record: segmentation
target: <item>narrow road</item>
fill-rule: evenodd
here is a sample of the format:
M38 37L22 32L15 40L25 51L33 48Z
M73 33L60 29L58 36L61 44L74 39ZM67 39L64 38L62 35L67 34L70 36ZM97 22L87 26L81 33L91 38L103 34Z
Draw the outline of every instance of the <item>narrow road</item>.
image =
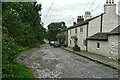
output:
M18 58L19 58L18 62L26 64L29 66L33 73L36 78L116 78L118 77L118 73L114 71L114 70L104 66L100 64L98 64L89 60L76 55L66 51L60 48L55 48L51 46L48 45L50 44L45 44L40 46L42 47L39 49L32 49L28 51L23 52Z

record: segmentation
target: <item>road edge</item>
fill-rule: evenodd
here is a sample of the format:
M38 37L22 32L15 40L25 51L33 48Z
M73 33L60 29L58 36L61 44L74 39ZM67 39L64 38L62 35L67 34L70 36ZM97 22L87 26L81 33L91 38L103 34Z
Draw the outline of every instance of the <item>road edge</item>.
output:
M63 49L74 54L82 57L92 61L96 63L101 64L114 70L118 72L120 72L120 70L117 68L108 64L103 63L97 60L92 59L86 56L82 55L70 50L66 49L63 47L60 48Z

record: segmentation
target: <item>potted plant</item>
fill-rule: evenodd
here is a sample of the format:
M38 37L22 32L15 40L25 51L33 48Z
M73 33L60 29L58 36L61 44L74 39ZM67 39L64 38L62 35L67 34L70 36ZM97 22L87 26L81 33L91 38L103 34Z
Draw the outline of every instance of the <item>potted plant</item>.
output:
M75 36L73 36L71 37L75 44L74 48L73 46L73 51L79 52L80 50L80 48L77 44L78 38Z

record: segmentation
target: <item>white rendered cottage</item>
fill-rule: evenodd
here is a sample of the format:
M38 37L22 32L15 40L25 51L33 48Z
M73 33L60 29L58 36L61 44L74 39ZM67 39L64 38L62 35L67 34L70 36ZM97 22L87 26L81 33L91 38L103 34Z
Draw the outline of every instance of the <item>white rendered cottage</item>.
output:
M120 24L119 26L115 28L115 29L108 33L98 33L94 35L89 37L88 39L87 37L88 47L88 52L95 53L99 55L105 56L110 58L115 59L117 60L118 58L118 53L120 48L119 44L120 46L120 40L119 42L120 36Z
M111 3L111 0L109 0L109 3L108 0L106 0L106 4L104 6L104 13L101 14L97 16L92 18L90 12L85 12L85 15L83 19L83 16L78 16L77 23L74 22L74 25L68 28L68 45L69 47L73 47L75 45L72 39L71 40L71 36L77 36L78 40L78 45L81 49L83 51L88 51L99 54L104 56L108 56L108 54L110 58L110 55L107 53L103 54L105 53L101 53L102 51L100 53L100 48L98 52L94 51L92 51L88 48L90 47L92 50L92 48L95 49L93 48L97 49L94 46L97 44L99 45L99 43L94 44L91 43L86 40L88 38L95 35L103 35L103 34L107 35L107 33L108 33L114 29L119 25L118 18L119 20L120 16L116 14L116 3L115 5L114 0ZM104 45L104 43L104 41L101 45L103 44L104 46L110 45L109 44L105 43L107 45ZM106 51L109 50L107 46L105 49ZM85 22L84 20L85 18Z

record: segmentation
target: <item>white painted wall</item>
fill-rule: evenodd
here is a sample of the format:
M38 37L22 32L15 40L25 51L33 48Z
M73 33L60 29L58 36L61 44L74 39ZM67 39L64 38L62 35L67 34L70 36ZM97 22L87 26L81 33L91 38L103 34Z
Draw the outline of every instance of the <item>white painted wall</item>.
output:
M92 40L88 40L88 52L94 53L100 55L105 56L109 56L108 45L109 44L108 41L99 41ZM98 41L100 43L100 48L98 50L97 45Z
M71 38L71 36L77 36L78 40L78 45L81 49L81 50L85 51L86 49L86 48L83 43L84 40L86 40L86 34L87 30L86 32L87 28L87 24L79 27L77 27L77 32L77 33L76 35L75 30L76 28L72 29L71 28L71 33L70 35L70 30L68 30L68 46L70 47L74 47L75 44L74 43L72 39ZM83 28L83 32L80 32L80 27L82 27ZM70 45L70 40L71 40L71 44Z
M120 45L119 47L120 43L120 40L119 42L120 35L112 35L108 36L108 41L102 41L92 40L88 40L88 52L94 53L100 55L104 56L117 60L118 58L118 52L120 49ZM100 43L100 47L101 48L97 49L97 45L98 41Z
M115 28L119 25L118 21L118 17L119 17L116 13L116 4L112 3L112 4L107 3L109 4L105 4L104 6L104 10L105 14L103 16L103 32L109 32Z
M72 41L71 36L74 36L75 34L75 29L69 29L68 32L68 46L70 47L74 47L74 44L75 46L73 39ZM71 43L70 45L70 41L71 39ZM71 30L71 35L70 33Z
M86 50L86 46L84 46L83 42L85 42L83 41L87 39L86 38L87 33L86 35L87 29L87 24L82 26L81 26L77 28L78 30L77 36L78 38L78 46L82 49L80 50L85 51ZM83 32L80 32L80 28L82 27L83 28Z
M100 27L101 21L101 17L102 16L98 17L93 20L89 22L88 32L88 36L91 36L99 32L100 32Z

